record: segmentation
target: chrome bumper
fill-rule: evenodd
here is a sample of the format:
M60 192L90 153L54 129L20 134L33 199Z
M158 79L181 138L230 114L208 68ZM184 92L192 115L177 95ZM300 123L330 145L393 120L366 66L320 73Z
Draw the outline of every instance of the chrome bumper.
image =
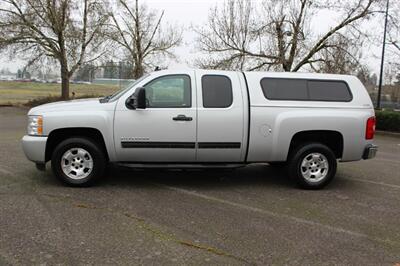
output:
M46 147L47 137L35 136L31 136L25 135L22 139L22 147L26 157L31 161L32 161L36 163L45 163L45 153Z
M371 144L369 145L365 148L363 155L363 158L364 160L371 159L375 157L378 150L378 146Z

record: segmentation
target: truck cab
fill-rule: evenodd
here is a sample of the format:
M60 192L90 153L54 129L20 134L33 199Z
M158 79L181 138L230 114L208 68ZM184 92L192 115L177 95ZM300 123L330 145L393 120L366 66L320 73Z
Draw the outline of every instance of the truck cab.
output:
M135 108L126 104L130 97L135 94L136 88L117 99L110 99L116 101L114 124L114 144L116 152L116 159L121 162L150 162L165 163L169 162L192 163L219 162L238 163L244 161L246 150L248 106L246 87L242 82L241 73L236 72L198 71L189 70L177 72L160 71L142 80L139 88L143 88L146 100L146 108Z
M306 188L320 188L328 184L336 174L336 161L351 161L374 158L377 148L372 142L375 123L373 106L365 89L359 80L353 76L320 74L292 73L248 72L185 69L157 71L144 76L125 89L104 98L77 100L48 104L31 109L28 114L28 133L22 140L25 155L41 169L50 161L54 175L70 186L90 185L102 174L108 162L133 167L199 168L218 167L237 167L252 163L267 163L285 166L300 185Z

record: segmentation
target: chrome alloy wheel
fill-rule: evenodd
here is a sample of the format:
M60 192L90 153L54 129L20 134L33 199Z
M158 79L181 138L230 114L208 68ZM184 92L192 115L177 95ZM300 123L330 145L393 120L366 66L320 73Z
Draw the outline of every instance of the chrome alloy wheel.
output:
M72 179L78 180L83 179L90 175L93 169L93 161L92 157L89 152L82 148L71 148L62 155L61 162L61 166L63 173L67 176Z
M323 154L316 152L306 155L301 164L301 173L304 178L307 182L314 183L320 182L322 180L327 176L329 169L329 163L327 159Z

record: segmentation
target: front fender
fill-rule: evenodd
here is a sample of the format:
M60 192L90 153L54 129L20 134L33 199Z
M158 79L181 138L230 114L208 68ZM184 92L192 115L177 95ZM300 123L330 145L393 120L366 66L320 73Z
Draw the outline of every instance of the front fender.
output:
M45 135L50 135L52 131L59 129L70 128L93 128L98 130L102 134L110 161L116 161L116 156L113 138L113 118L114 110L94 110L92 111L69 111L51 112L43 114L43 130Z

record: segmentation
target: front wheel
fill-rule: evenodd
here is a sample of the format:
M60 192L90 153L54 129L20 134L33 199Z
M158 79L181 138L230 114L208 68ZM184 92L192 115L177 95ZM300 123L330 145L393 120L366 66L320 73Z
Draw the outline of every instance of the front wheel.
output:
M51 162L53 172L56 177L66 184L72 186L88 186L94 183L103 173L105 169L106 161L103 151L91 140L84 138L71 138L61 142L55 149L52 155Z
M318 143L308 143L300 146L291 153L289 161L289 175L294 178L300 187L307 189L321 189L332 181L336 173L337 163L335 155L330 148L325 145Z

